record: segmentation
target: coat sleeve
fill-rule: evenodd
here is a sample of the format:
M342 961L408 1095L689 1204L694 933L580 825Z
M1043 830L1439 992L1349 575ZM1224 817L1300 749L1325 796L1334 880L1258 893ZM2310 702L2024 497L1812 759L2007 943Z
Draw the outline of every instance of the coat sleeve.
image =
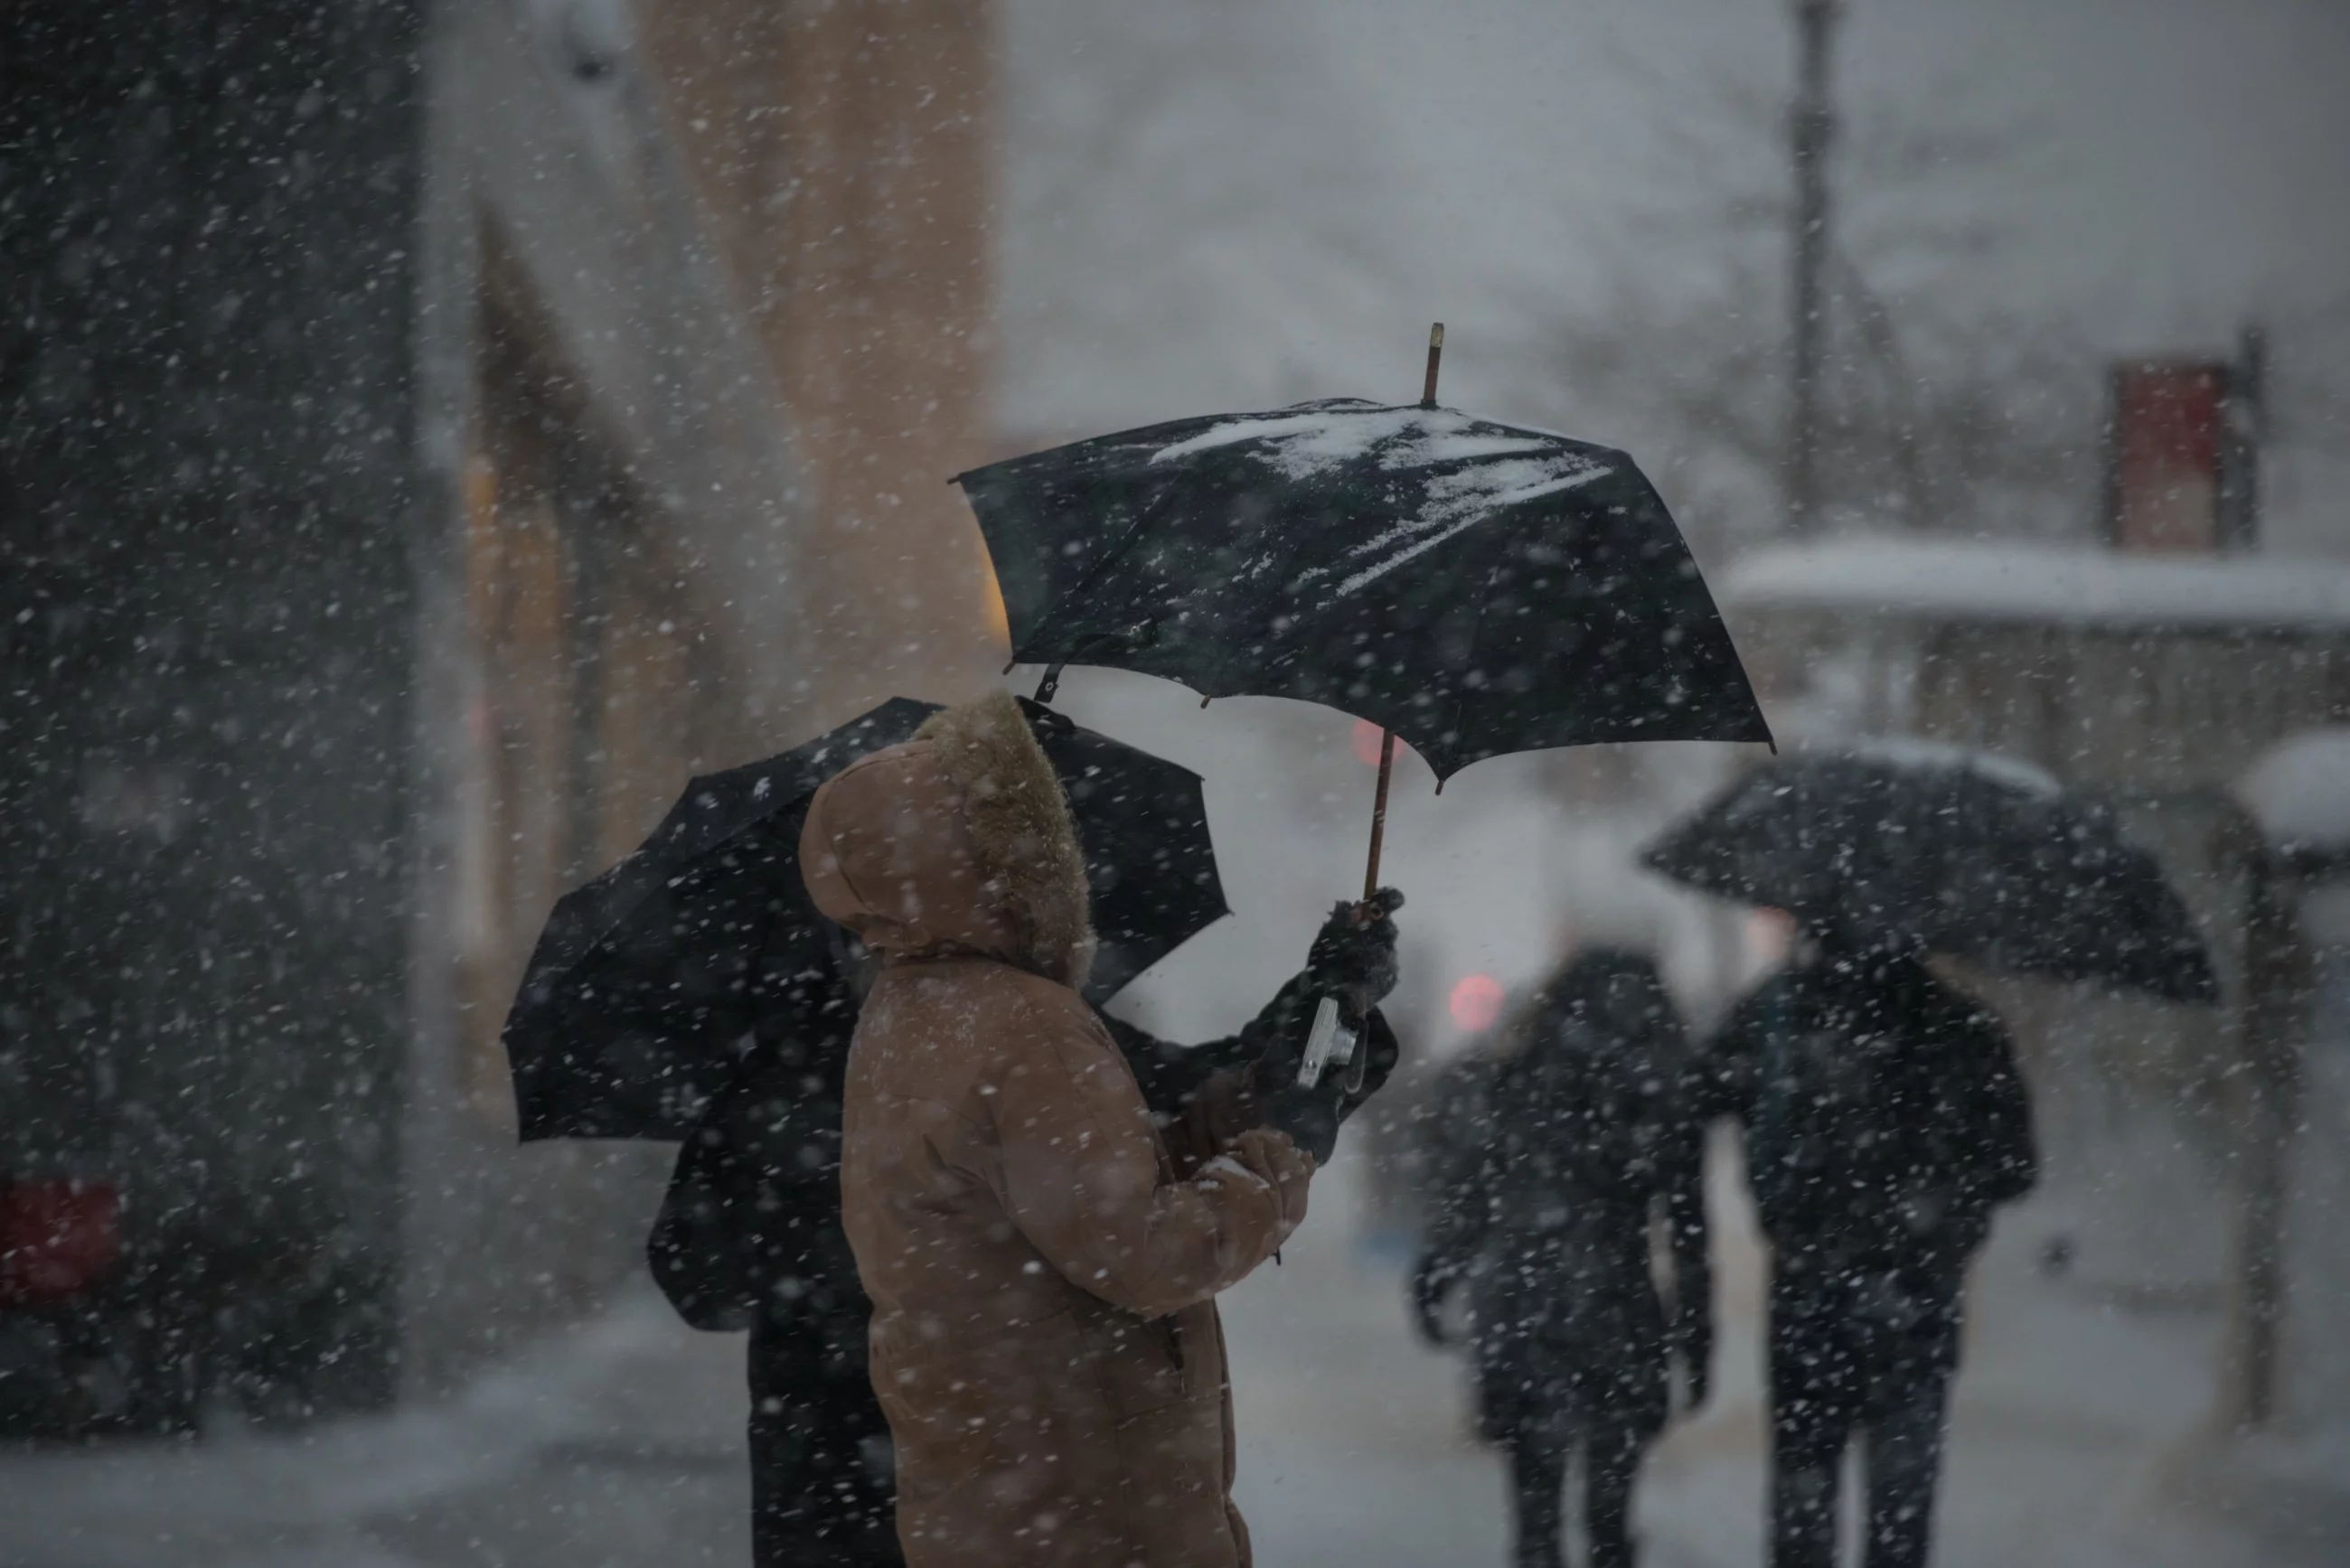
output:
M1211 1077L1238 1062L1238 1036L1188 1045L1163 1039L1134 1024L1102 1012L1098 1018L1133 1073L1148 1108L1163 1119L1179 1116Z
M2038 1158L2028 1094L2005 1031L1989 1014L1975 1011L1965 1022L1973 1038L1969 1078L1960 1097L1960 1123L1971 1133L1968 1180L1973 1200L1985 1209L2019 1199L2033 1189L2038 1179Z
M1225 1152L1242 1131L1263 1125L1263 1109L1255 1093L1255 1061L1244 1054L1244 1034L1187 1046L1163 1040L1130 1023L1097 1011L1097 1015L1133 1074L1144 1101L1182 1176L1191 1178L1201 1165Z
M1308 975L1302 971L1291 978L1246 1025L1235 1033L1186 1045L1167 1040L1105 1012L1097 1014L1131 1068L1148 1106L1163 1122L1180 1116L1194 1097L1207 1090L1217 1077L1244 1069L1262 1056L1278 1035L1292 1032L1301 1043L1310 1023L1315 997Z
M994 1137L985 1178L1013 1224L1058 1272L1087 1293L1147 1318L1162 1316L1211 1297L1243 1278L1284 1241L1304 1217L1313 1161L1284 1137L1261 1127L1243 1132L1186 1179L1165 1175L1157 1132L1132 1075L1104 1031L1075 1002L1066 1017L1030 1006L1015 1020L985 1096Z
M1713 1334L1710 1227L1704 1191L1704 1124L1692 1120L1676 1129L1665 1167L1663 1186L1673 1278L1674 1338L1694 1363L1709 1359Z
M1440 1125L1458 1136L1458 1142L1440 1145L1431 1174L1434 1199L1423 1244L1423 1266L1447 1278L1466 1266L1483 1242L1492 1223L1499 1148L1492 1124L1493 1100L1491 1064L1482 1064L1489 1070L1473 1077L1458 1066L1441 1110Z
M1096 1014L1131 1069L1146 1103L1184 1175L1224 1151L1243 1130L1263 1124L1258 1063L1284 1033L1289 1036L1283 1060L1301 1053L1318 996L1304 971L1292 978L1240 1033L1191 1045L1174 1044L1107 1013ZM1400 1044L1382 1012L1373 1007L1366 1021L1362 1048L1370 1052L1369 1075L1361 1090L1346 1097L1338 1111L1341 1126L1376 1093L1400 1058Z
M1672 1265L1675 1337L1693 1361L1709 1356L1712 1334L1712 1283L1710 1226L1705 1190L1706 1146L1711 1125L1731 1100L1720 1085L1723 1067L1711 1053L1692 1041L1676 1015L1668 1013L1660 1023L1665 1054L1677 1064L1661 1154L1660 1188L1666 1211L1669 1256Z
M691 1327L708 1331L734 1331L749 1327L760 1295L750 1266L756 1248L750 1231L756 1210L755 1193L724 1140L722 1104L705 1114L685 1139L646 1245L650 1273L676 1311Z
M1729 1117L1746 1127L1753 1121L1768 1033L1778 988L1775 983L1739 1000L1712 1036L1697 1048L1690 1088L1698 1115L1707 1121Z
M1215 1073L1201 1083L1173 1118L1156 1117L1179 1173L1188 1178L1214 1159L1229 1152L1245 1131L1264 1127L1263 1108L1255 1086L1256 1070L1253 1064Z

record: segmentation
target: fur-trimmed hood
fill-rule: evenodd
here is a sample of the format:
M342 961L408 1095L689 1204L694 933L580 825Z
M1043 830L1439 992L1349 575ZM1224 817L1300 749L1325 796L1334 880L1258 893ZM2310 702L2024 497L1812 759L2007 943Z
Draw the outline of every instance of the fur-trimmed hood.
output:
M823 785L811 801L801 841L801 871L816 907L887 958L927 957L962 951L994 956L1074 989L1083 984L1094 953L1087 881L1074 819L1058 780L1011 695L1000 691L933 715L909 742L863 757Z

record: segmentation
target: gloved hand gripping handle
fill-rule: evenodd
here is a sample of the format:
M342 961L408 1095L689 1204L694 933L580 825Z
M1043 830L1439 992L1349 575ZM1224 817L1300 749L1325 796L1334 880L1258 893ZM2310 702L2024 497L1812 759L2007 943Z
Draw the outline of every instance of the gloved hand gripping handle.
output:
M1397 889L1374 889L1359 904L1336 906L1315 940L1308 961L1308 974L1324 985L1298 1067L1295 1082L1302 1087L1314 1088L1331 1064L1348 1068L1346 1090L1350 1095L1362 1091L1368 1055L1357 1050L1367 1012L1392 989L1398 978L1393 914L1404 902Z
M1372 1011L1398 979L1393 914L1404 902L1401 893L1384 888L1365 903L1338 902L1315 939L1287 1026L1276 1030L1259 1063L1265 1123L1288 1136L1320 1164L1330 1158L1340 1122L1375 1085L1370 1075L1391 1068L1396 1052L1392 1035L1378 1028ZM1310 999L1314 1023L1301 1031ZM1347 1068L1335 1075L1328 1070L1334 1061Z

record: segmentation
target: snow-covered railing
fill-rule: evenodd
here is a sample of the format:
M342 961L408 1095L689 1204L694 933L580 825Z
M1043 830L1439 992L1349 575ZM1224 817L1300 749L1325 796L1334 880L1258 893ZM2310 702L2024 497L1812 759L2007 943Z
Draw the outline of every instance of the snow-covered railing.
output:
M2198 629L2350 630L2350 566L2324 560L2250 556L2163 556L2005 540L1951 540L1886 535L1857 535L1756 550L1737 561L1722 579L1721 599L1734 608L1812 611L1919 619Z

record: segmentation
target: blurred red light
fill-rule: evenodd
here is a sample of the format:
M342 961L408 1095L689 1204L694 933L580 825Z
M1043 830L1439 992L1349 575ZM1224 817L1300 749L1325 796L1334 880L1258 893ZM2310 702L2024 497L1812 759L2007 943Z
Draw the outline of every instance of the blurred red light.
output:
M1355 759L1367 766L1376 767L1379 761L1383 731L1379 725L1367 721L1357 721L1352 728L1349 742L1350 750ZM1411 751L1411 747L1399 735L1395 746L1395 756L1399 760Z
M1503 986L1492 977L1482 974L1471 974L1458 981L1451 992L1449 1006L1451 1019L1461 1029L1473 1032L1484 1030L1494 1023L1500 1012L1504 994Z
M1766 968L1783 962L1793 950L1797 929L1794 917L1786 911L1770 907L1749 910L1745 922L1744 943L1752 961Z

